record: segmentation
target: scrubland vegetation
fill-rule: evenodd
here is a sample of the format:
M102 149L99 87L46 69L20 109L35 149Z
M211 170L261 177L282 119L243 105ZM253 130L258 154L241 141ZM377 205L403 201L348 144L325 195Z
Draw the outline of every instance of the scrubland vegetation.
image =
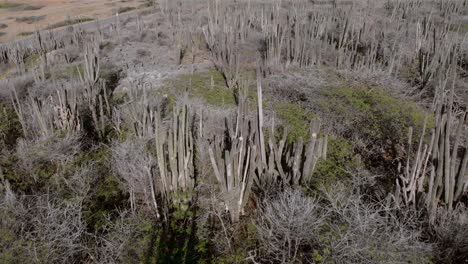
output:
M468 6L465 0L377 0L373 1L255 0L201 0L179 1L160 0L128 17L97 21L85 30L74 24L63 30L36 32L24 40L0 45L0 263L468 263L467 92L468 49L466 38Z

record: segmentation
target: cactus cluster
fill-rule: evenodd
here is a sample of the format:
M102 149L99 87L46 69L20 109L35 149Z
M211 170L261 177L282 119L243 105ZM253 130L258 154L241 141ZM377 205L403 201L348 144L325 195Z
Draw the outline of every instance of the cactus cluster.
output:
M468 185L468 180L465 174L468 161L468 143L466 123L467 110L458 108L454 103L455 78L453 78L451 88L446 89L447 81L441 82L441 94L434 102L435 126L431 131L429 144L424 143L426 130L427 118L421 135L416 153L412 156L412 128L409 132L408 149L406 167L399 166L400 176L397 182L396 198L399 205L402 201L406 206L419 207L425 207L428 211L432 222L440 205L446 205L450 212L459 202ZM450 73L447 78L455 76Z
M157 160L159 173L161 180L163 194L168 203L173 205L186 206L191 201L195 186L194 159L194 142L196 135L194 131L194 125L195 115L189 106L183 104L174 108L172 120L167 128L162 127L160 116L156 114L155 119L156 128L155 139Z
M237 112L237 117L234 126L230 126L226 119L226 138L220 137L215 137L209 149L210 159L218 182L221 188L224 204L233 221L237 221L242 212L254 182L258 188L266 189L273 185L278 184L284 186L297 186L309 183L315 166L320 158L326 158L327 144L327 137L318 137L320 127L318 123L311 126L311 141L305 146L302 138L290 145L286 143L287 132L283 132L283 137L277 145L274 132L275 128L272 122L270 137L264 137L263 129L262 85L259 77L257 84L257 118L252 118L249 112L248 101L244 99L240 101ZM265 140L268 140L268 152L265 144Z

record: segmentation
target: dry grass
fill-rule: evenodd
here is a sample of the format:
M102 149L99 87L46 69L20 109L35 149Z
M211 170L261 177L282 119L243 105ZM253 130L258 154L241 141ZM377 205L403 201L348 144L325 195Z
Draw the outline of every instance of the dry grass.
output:
M9 112L1 115L0 136L14 130L9 149L0 150L0 232L0 247L22 251L26 260L66 262L114 262L155 260L174 263L187 263L193 260L210 263L270 262L275 263L414 263L459 261L465 257L466 191L463 173L468 161L465 116L464 88L468 87L465 57L468 48L461 33L453 30L453 19L461 19L466 12L463 1L302 1L163 1L149 13L118 16L108 23L88 23L86 31L77 27L37 33L27 40L0 46L1 75L0 92L2 103ZM438 137L436 149L429 147L431 137L422 137L416 147L406 138L409 131L419 132L426 116L435 115L435 126L427 125ZM84 22L61 16L49 17L48 6L37 10L24 10L24 17L45 15L50 29ZM432 185L434 222L429 221L428 207L412 201L423 200L427 185ZM112 9L121 12L137 3L121 2ZM446 201L440 195L454 191L457 197ZM408 192L413 198L404 204L397 201ZM432 181L430 170L420 170L423 164L433 164ZM106 13L112 6L106 5L98 14ZM393 193L397 186L404 188L403 192ZM320 168L320 180L313 172ZM3 245L3 236L12 238ZM11 23L1 31L12 30ZM0 257L11 257L1 250ZM328 148L328 134L333 141ZM398 163L409 165L399 169Z

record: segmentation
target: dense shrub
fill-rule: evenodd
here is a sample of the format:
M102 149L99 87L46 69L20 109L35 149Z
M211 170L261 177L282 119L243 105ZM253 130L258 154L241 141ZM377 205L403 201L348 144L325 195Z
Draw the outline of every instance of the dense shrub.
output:
M321 248L315 251L314 258L318 258L326 262L330 260L335 263L431 263L433 258L432 252L433 246L429 243L424 242L418 212L406 211L400 211L396 208L390 207L384 203L369 202L361 188L369 188L370 186L358 184L363 182L362 176L354 176L351 184L338 183L331 187L323 189L324 206L328 209L330 216L327 227L320 234L320 242Z
M1 102L0 103L0 149L7 148L5 149L10 149L14 147L18 138L22 135L21 125L19 122L18 118L12 107Z
M437 256L440 263L465 263L468 259L468 210L465 206L461 205L453 210L449 210L446 208L439 208L437 212L435 222L432 227L433 236L437 245L438 252Z
M319 204L317 200L307 196L301 192L296 190L286 190L277 197L271 200L266 199L262 205L259 219L256 224L260 245L260 249L265 259L270 259L276 263L295 263L302 259L301 254L313 245L317 238L317 232L324 223L326 214Z
M351 141L360 151L365 156L366 160L391 160L399 156L398 149L406 140L409 127L414 127L415 131L421 131L426 113L421 107L410 101L394 97L381 88L375 88L371 89L364 87L343 87L341 88L333 88L324 92L325 98L318 105L319 111L323 113L326 118L330 118L335 130L338 134Z
M310 126L312 121L316 120L315 115L311 112L302 108L296 104L292 103L281 102L279 103L275 103L275 110L280 118L283 122L283 126L287 129L288 134L287 139L288 143L296 142L301 136L307 142L310 138Z
M74 262L85 254L86 249L82 241L84 238L86 228L82 216L81 205L79 201L59 201L48 196L39 196L31 197L21 196L17 197L11 192L9 197L5 196L0 196L0 232L3 234L0 237L0 260L4 263L10 263L27 262L33 260L52 263Z
M300 191L287 190L281 193L275 198L268 198L262 203L259 218L256 224L259 236L260 252L259 259L276 263L408 263L432 263L432 244L424 242L420 226L419 213L411 211L400 211L383 203L370 202L364 194L366 189L371 187L375 182L372 177L353 174L351 179L339 181L328 187L323 185L318 199L307 196Z
M313 175L312 182L312 187L317 188L323 185L330 187L338 181L347 179L353 171L357 170L361 165L357 155L354 152L353 145L345 139L337 137L330 137L328 143L327 158L319 161Z
M86 18L68 18L47 28L67 27L49 32L38 32L13 44L0 45L0 99L15 104L0 103L0 263L351 263L463 263L468 258L466 194L462 194L459 206L451 210L440 202L434 222L428 222L427 213L392 205L398 161L409 156L405 145L410 126L419 135L427 112L418 103L440 101L442 112L453 105L449 88L452 84L454 117L465 116L466 64L463 58L467 48L463 41L465 7L462 0L432 3L437 1L333 1L225 1L178 1L162 1L155 7L80 27L73 25L90 20ZM447 158L466 151L466 137L453 143L461 150L452 149L452 137L437 143ZM259 115L255 80L263 86L263 116ZM173 110L182 101L194 116ZM308 143L315 136L321 140L319 145L301 144L299 138ZM311 122L315 128L319 121L320 135L311 134ZM306 179L310 163L315 169L310 181ZM22 4L11 10L38 9ZM41 20L41 16L18 18L23 21ZM266 185L252 184L272 175ZM282 183L294 182L293 187L275 182L283 174ZM461 164L447 160L452 171ZM466 136L464 123L460 122L460 134ZM437 189L453 187L448 180ZM0 4L0 8L13 8L15 4ZM238 104L245 94L249 104ZM279 139L288 132L285 145ZM457 130L446 125L441 131ZM328 149L321 143L328 137ZM429 116L428 130L434 125Z

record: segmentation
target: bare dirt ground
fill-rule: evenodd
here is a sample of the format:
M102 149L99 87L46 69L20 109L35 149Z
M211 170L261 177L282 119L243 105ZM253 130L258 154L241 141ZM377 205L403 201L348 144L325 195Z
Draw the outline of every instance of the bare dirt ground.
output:
M35 31L56 25L67 20L85 19L87 20L92 19L105 18L114 15L120 11L129 10L143 6L148 1L142 0L0 0L0 42L4 42L9 41L23 37Z

